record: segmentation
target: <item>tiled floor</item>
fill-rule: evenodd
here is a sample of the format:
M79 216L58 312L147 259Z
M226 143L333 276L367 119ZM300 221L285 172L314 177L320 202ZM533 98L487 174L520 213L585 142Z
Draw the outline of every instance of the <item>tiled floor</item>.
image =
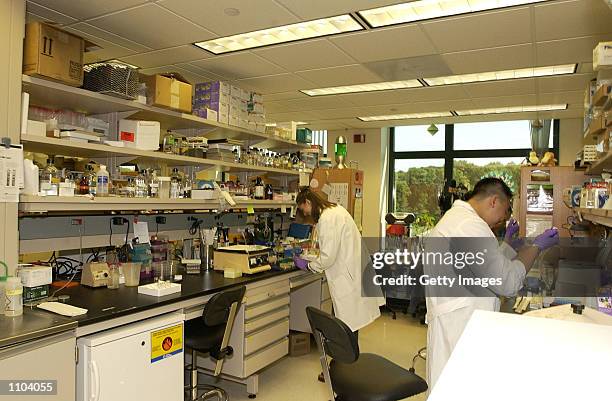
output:
M325 385L317 381L317 375L321 371L317 352L313 341L310 354L299 357L287 357L262 371L259 380L259 392L256 400L263 401L324 401L329 399ZM397 320L392 320L389 314L384 314L381 318L359 332L360 351L379 354L406 368L410 367L413 357L419 349L426 345L426 327L408 315L397 314ZM216 385L225 388L229 392L231 401L249 401L244 385L223 381ZM416 373L425 378L425 363L422 359L416 362ZM426 395L422 394L409 399L416 401L424 401Z

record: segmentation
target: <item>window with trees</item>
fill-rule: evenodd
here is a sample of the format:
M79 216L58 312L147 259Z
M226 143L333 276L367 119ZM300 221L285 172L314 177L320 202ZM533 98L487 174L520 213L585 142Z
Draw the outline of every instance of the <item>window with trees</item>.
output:
M390 138L389 186L390 192L388 210L399 213L410 212L417 214L417 221L413 226L413 234L418 235L434 226L441 216L438 200L446 184L455 179L456 184L465 186L470 191L477 181L486 176L496 176L502 178L516 193L519 189L520 166L528 155L531 147L529 120L513 121L472 123L439 125L438 132L432 135L428 130L428 126L401 126L392 128ZM551 125L549 148L558 155L558 139L559 125L557 119Z

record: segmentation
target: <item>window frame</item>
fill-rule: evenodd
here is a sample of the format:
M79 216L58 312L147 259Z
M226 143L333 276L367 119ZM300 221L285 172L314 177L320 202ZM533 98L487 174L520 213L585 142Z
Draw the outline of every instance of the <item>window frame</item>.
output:
M444 178L446 183L452 180L454 159L477 158L508 157L526 157L532 149L527 148L521 149L508 149L454 150L454 128L455 124L445 124L443 132L445 136L445 149L440 151L395 151L395 127L390 127L388 149L389 149L388 188L388 193L387 202L388 212L394 211L395 201L395 161L403 159L444 159ZM553 143L553 148L549 150L554 152L558 158L559 152L559 141L560 123L559 119L553 119L552 123Z

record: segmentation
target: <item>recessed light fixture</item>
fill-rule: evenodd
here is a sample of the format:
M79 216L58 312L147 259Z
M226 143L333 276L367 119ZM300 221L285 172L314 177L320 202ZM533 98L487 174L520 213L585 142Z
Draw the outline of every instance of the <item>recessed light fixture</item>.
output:
M428 78L422 79L430 86L451 85L455 84L493 81L525 78L529 78L551 76L571 74L575 73L577 69L577 64L566 64L564 65L538 67L488 72L467 74Z
M220 54L264 46L336 34L340 33L360 30L364 29L355 19L348 14L344 15L281 26L225 37L194 43L194 45L204 49L215 54Z
M226 8L223 10L225 15L230 16L236 16L240 15L240 11L236 8L230 7L231 8Z
M310 124L307 122L298 121L294 123L297 125L305 125ZM265 126L268 127L276 127L277 125L277 123L266 123Z
M352 85L320 88L314 89L302 90L300 91L310 96L314 96L331 95L351 93L366 92L412 88L423 87L423 85L418 80L414 79L413 80L395 81L382 82L376 83Z
M553 111L560 110L566 110L569 104L550 104L546 105L524 106L516 106L496 108L477 109L467 110L458 110L454 112L459 116L481 115L486 114L503 114L507 113L528 112Z
M378 27L391 25L425 20L456 15L496 9L542 2L547 0L435 0L421 0L371 9L357 12L371 27Z
M362 121L378 121L393 120L414 119L429 118L450 117L454 116L449 112L430 112L426 113L415 113L405 114L383 115L374 116L356 117Z
M429 86L435 86L504 80L574 74L577 70L577 64L566 64L562 65L527 68L468 74L428 78L422 79ZM379 91L424 87L418 79L413 80L380 82L376 83L342 86L302 90L300 91L310 96L317 96Z

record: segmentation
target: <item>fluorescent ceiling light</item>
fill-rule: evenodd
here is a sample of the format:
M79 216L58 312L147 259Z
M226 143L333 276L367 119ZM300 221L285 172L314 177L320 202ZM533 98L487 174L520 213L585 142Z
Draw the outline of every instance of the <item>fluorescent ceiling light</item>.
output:
M360 16L369 24L373 27L377 27L418 21L469 13L515 6L542 2L548 0L420 0L399 4L376 8L363 11L359 11Z
M360 30L364 29L355 19L348 14L320 19L245 33L231 36L218 38L202 42L193 43L197 46L215 54L220 54L264 46L336 34L340 33Z
M277 125L277 123L266 123L265 126L268 127L276 127ZM306 125L309 123L307 122L298 121L294 123L297 125Z
M430 112L426 113L416 113L406 114L384 115L375 116L357 117L362 121L379 121L392 120L415 119L427 118L450 117L454 116L449 112Z
M487 114L503 114L507 113L528 112L553 111L558 110L566 110L568 106L567 104L549 104L547 105L525 106L518 106L495 108L477 109L469 110L455 111L456 114L460 116L480 115Z
M414 79L413 80L395 81L381 82L377 83L330 87L314 89L302 90L300 91L310 96L332 95L341 94L363 92L367 92L389 90L423 87L423 86L418 80Z
M576 72L577 68L577 64L567 64L562 65L506 70L490 72L477 73L428 78L422 79L430 86L451 85L455 84L481 82L504 80L524 78L529 78L549 76L572 74Z

